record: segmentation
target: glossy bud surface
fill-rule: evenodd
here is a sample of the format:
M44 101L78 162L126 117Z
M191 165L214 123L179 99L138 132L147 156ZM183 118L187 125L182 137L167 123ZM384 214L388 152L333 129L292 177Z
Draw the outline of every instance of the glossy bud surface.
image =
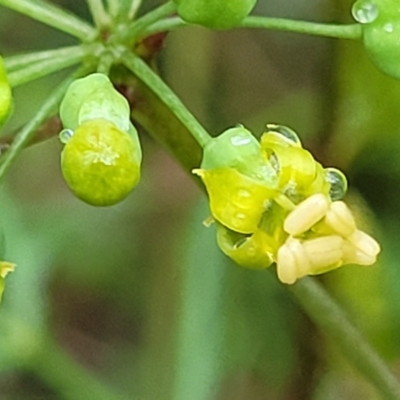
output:
M99 206L107 206L115 204L125 198L136 185L140 178L140 168L141 154L139 144L131 135L118 129L113 123L103 119L97 119L82 123L67 142L62 152L61 162L63 175L70 188L78 198L92 205Z

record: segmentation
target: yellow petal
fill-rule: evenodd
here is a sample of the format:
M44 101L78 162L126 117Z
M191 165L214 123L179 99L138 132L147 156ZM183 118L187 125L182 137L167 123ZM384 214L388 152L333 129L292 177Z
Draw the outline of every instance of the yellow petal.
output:
M258 226L269 200L276 194L276 190L258 181L240 173L232 168L218 168L220 169L205 170L197 169L192 171L201 177L207 189L209 195L211 212L214 218L221 223L234 231L247 234L254 232Z

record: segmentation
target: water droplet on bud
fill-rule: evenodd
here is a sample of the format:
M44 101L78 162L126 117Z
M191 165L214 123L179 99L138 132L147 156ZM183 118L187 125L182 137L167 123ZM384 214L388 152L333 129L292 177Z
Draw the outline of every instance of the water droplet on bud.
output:
M367 24L372 22L376 20L379 14L379 10L377 5L371 1L360 0L353 4L352 10L352 14L355 20L362 24Z
M252 138L240 136L238 135L239 136L234 136L230 138L230 141L233 146L244 146L250 144L252 140L250 139Z
M281 125L271 124L267 124L266 126L268 130L268 132L270 132L278 134L284 138L290 145L294 145L300 147L301 147L301 142L297 134L291 129L285 126Z
M346 177L342 172L337 169L333 168L325 168L325 178L331 185L329 193L330 197L333 201L339 200L343 198L347 191L347 181Z
M394 29L394 25L391 23L386 23L383 27L384 30L389 33L393 33Z
M66 144L69 140L74 134L74 131L70 129L64 129L59 133L59 137L60 141L64 144Z

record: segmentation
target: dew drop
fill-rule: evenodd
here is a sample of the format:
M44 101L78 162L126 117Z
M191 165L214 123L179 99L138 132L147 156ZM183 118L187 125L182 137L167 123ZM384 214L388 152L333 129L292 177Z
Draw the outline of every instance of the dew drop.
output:
M391 23L386 23L383 27L383 28L386 32L391 33L394 31L394 25Z
M246 214L244 213L240 213L240 212L236 214L235 217L236 219L240 221L244 221L246 218Z
M329 193L330 197L333 201L339 200L343 198L347 191L347 180L344 174L340 171L334 168L325 168L325 178L331 185Z
M379 10L377 5L371 1L364 1L360 0L353 4L352 10L352 14L355 20L362 24L367 24L372 22L376 20L379 14Z
M244 189L240 189L238 192L238 197L243 199L247 199L251 197L251 193L248 190Z
M251 142L251 138L247 137L239 136L233 136L230 140L233 146L243 146L248 144Z
M301 142L297 134L291 129L285 126L281 125L271 124L267 124L266 126L269 132L273 132L278 134L282 136L289 142L291 142L292 145L301 146Z
M74 134L74 131L70 129L63 129L59 134L59 140L64 144L66 144L69 140Z

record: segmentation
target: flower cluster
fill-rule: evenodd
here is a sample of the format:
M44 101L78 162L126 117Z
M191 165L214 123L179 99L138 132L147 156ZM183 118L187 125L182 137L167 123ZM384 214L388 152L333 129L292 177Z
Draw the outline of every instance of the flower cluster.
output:
M69 88L60 107L60 117L65 129L60 134L60 139L65 145L61 157L62 172L67 183L76 196L89 204L97 206L105 206L112 205L124 199L137 184L140 178L141 150L137 132L130 121L130 110L126 99L116 91L106 75L95 73L73 82Z
M211 212L217 227L217 240L221 250L238 264L250 268L263 269L276 263L278 277L284 283L291 284L303 276L319 274L347 264L372 265L381 249L376 241L358 228L350 210L341 199L347 191L347 181L343 173L333 168L324 168L302 146L297 134L288 128L275 125L267 125L268 130L258 142L251 133L242 126L230 129L210 141L205 147L201 168L192 171L202 178L208 192Z

